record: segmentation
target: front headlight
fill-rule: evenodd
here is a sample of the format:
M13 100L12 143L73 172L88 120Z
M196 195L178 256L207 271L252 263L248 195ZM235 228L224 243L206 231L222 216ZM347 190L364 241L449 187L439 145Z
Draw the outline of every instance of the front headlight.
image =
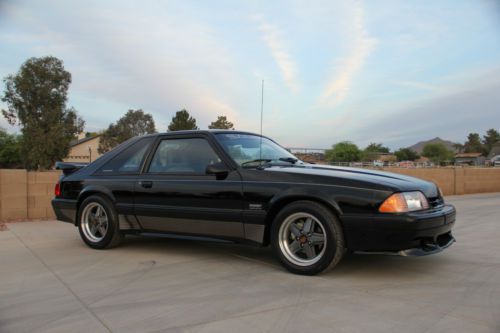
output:
M421 191L414 191L410 192L395 193L385 200L379 208L379 212L386 213L401 213L405 212L421 210L429 208L429 204L426 198Z

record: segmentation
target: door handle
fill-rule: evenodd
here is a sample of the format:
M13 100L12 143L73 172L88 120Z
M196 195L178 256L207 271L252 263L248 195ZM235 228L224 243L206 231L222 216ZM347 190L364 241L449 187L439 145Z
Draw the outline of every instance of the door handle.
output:
M143 187L144 188L152 188L153 184L153 182L151 181L139 181L139 185Z

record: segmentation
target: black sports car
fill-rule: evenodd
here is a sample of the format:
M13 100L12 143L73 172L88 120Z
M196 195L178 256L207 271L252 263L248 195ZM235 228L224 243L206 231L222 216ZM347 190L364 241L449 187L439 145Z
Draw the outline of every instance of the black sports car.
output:
M215 130L211 131L183 131L137 137L129 140L87 166L68 163L57 164L64 174L56 187L52 205L59 220L76 224L84 243L95 249L109 248L119 244L126 233L164 233L218 238L271 246L282 263L291 272L311 275L333 268L347 251L380 252L394 252L406 255L418 255L436 253L451 245L454 241L451 230L455 220L455 208L445 203L439 188L433 183L403 175L364 169L345 168L305 163L267 137L240 131Z

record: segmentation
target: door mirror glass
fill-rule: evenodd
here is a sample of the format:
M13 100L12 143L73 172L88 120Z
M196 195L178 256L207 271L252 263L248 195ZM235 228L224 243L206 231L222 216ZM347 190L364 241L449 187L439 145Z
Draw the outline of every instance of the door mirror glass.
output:
M206 170L206 174L209 175L215 175L217 180L223 179L227 177L229 171L225 164L221 162L211 164L207 166Z

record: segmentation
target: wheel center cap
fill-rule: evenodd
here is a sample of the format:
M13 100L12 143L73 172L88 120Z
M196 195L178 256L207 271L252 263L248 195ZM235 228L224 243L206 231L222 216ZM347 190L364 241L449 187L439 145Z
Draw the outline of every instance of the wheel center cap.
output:
M307 236L305 235L301 235L299 238L300 245L301 244L305 244L307 241Z

